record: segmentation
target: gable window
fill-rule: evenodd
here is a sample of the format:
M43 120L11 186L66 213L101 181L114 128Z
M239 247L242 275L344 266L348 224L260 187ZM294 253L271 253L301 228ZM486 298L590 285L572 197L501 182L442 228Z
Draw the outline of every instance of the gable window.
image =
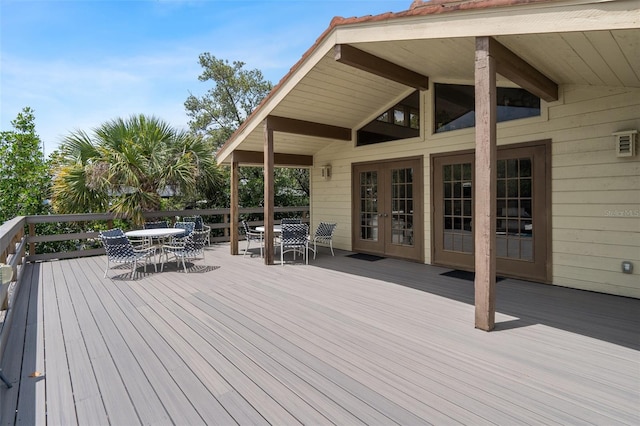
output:
M475 127L475 91L474 86L466 85L442 84L435 83L434 87L435 103L435 132L437 133L466 128ZM497 122L501 122L536 116L540 116L540 99L522 88L505 88L497 87Z
M361 146L396 140L418 137L420 134L420 100L419 91L416 91L389 109L380 114L377 118L357 131L357 146Z

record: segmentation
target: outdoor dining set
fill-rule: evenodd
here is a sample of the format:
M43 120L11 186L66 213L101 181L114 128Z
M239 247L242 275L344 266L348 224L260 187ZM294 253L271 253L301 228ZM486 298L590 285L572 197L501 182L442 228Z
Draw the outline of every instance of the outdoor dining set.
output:
M148 262L152 260L156 271L159 262L161 272L171 256L175 259L177 269L182 262L183 271L188 272L187 261L200 257L204 258L204 247L210 244L210 227L204 224L200 216L182 217L171 226L168 221L145 222L143 228L124 232L120 227L99 232L99 236L105 249L107 257L104 278L112 264L132 264L131 277L132 279L139 264L143 265L145 273ZM299 253L305 263L309 264L309 251L313 251L315 260L319 244L328 245L333 256L333 235L337 224L324 222L319 223L314 233L310 234L308 225L298 218L283 218L273 229L276 238L274 242L280 253L280 262L284 265L284 255L291 251L294 261ZM251 229L247 221L241 221L246 240L245 257L253 241L259 244L261 258L263 255L265 228L261 226Z
M104 277L106 277L111 263L118 264L128 263L132 265L131 277L133 277L139 263L144 263L144 271L150 259L154 259L154 267L157 273L157 260L161 261L160 270L163 271L165 263L169 261L169 256L174 256L178 268L181 260L185 273L187 273L186 261L200 256L204 257L204 246L210 243L210 227L204 224L200 216L184 217L171 227L167 221L145 222L143 229L134 230L125 232L119 228L102 231L99 234L107 255L107 260Z
M310 234L308 224L304 223L301 218L282 218L280 224L274 225L273 232L276 237L274 242L276 249L280 249L280 262L284 266L284 254L291 251L295 260L296 254L300 254L307 265L309 260L309 251L313 251L315 260L318 249L318 243L328 245L334 257L333 242L333 237L337 224L335 223L320 222L317 227L314 233ZM242 226L245 234L246 244L244 255L245 257L249 249L252 241L259 244L261 258L263 254L265 229L264 225L251 229L247 221L242 221Z

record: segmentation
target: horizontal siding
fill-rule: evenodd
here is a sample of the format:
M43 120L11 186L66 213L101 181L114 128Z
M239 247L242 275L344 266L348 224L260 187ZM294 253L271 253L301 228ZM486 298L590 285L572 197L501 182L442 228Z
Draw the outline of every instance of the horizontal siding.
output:
M503 145L547 139L551 139L552 167L552 216L553 284L640 298L640 165L640 154L633 158L616 158L613 132L626 129L640 129L640 90L627 88L576 86L561 87L561 100L547 104L541 117L498 124L498 145ZM427 135L425 140L408 140L354 148L353 143L332 143L314 157L315 164L331 164L333 169L332 180L322 181L318 169L313 172L312 220L316 222L331 217L342 220L337 231L336 247L351 249L351 164L356 162L375 161L420 155L424 156L424 196L425 262L431 262L431 224L430 155L474 148L474 129L431 135L431 93L423 97L425 114L423 122ZM622 274L619 263L623 260L632 260L636 265L633 275Z
M554 283L572 287L640 298L640 281L637 268L633 275L621 273L621 261L629 260L640 266L640 162L637 158L616 158L614 139L611 134L618 130L640 127L638 111L640 110L639 91L627 89L571 87L564 91L564 104L550 109L549 116L554 128L567 127L554 135L552 164L553 176L553 259Z

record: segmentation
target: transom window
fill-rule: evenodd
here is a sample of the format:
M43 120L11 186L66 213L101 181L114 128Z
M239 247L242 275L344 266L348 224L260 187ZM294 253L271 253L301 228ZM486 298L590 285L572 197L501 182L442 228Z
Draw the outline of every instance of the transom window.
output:
M475 91L474 86L466 85L442 84L435 83L434 87L435 95L435 127L434 131L437 133L473 127L475 126ZM497 122L501 122L536 116L540 116L540 98L523 89L517 88L499 88L497 90Z
M417 137L420 135L420 101L419 92L415 91L410 95L391 108L385 111L374 120L361 128L357 133L357 146L360 146L402 139Z

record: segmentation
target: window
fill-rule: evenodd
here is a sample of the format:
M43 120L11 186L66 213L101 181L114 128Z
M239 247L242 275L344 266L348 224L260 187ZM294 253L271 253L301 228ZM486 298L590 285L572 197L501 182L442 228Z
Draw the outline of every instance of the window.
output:
M435 132L437 133L466 128L475 127L475 93L474 86L446 84L435 84L435 121ZM497 88L497 122L507 121L536 116L540 116L540 99L523 89L517 88Z
M361 128L357 133L357 146L360 146L402 139L417 137L420 135L420 100L419 91L415 91L396 105L380 114L376 119Z

